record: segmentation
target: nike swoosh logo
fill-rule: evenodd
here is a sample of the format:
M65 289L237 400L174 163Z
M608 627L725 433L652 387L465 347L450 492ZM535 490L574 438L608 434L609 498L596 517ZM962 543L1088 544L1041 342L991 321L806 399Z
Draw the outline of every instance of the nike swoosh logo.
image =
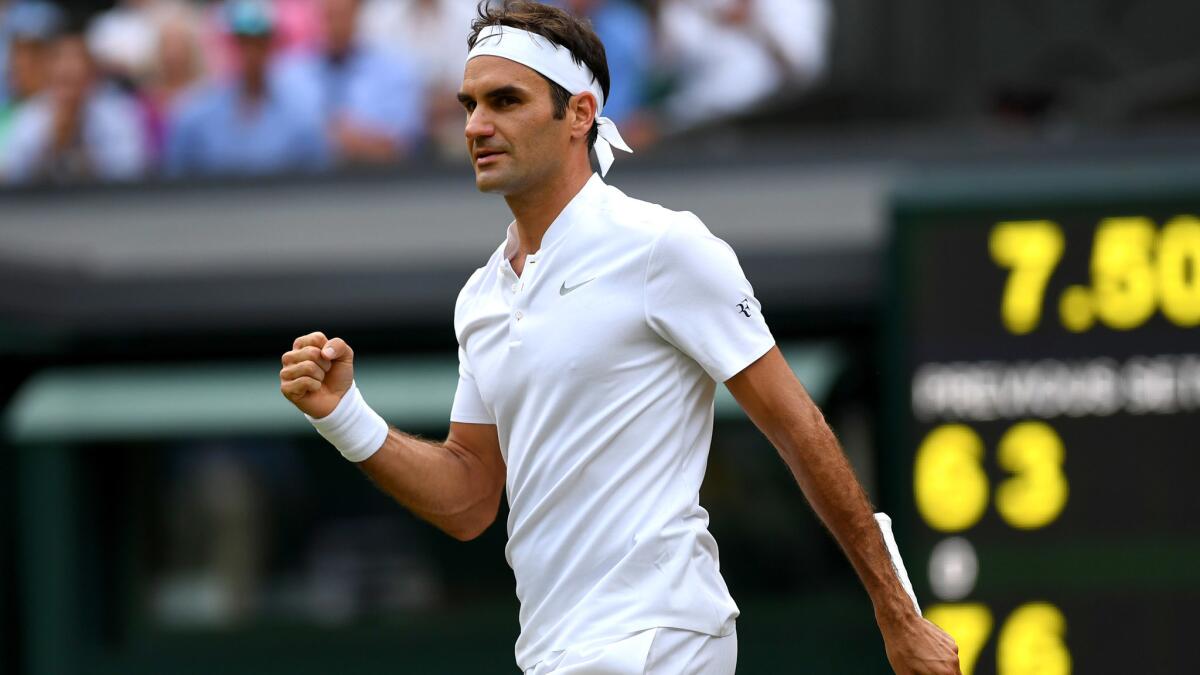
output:
M597 277L594 277L589 279L574 286L568 287L564 281L560 289L560 296L564 296L571 292L592 281Z

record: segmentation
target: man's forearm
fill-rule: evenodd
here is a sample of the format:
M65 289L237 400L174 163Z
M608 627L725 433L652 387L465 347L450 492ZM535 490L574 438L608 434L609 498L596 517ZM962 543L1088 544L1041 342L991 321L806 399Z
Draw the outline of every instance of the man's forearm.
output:
M456 538L469 539L479 534L494 519L502 488L492 484L491 475L479 458L451 440L444 443L434 443L391 428L381 449L359 464L363 471L384 491L406 508Z
M798 420L785 426L777 438L770 439L784 458L809 502L845 552L866 588L880 619L904 618L916 610L896 575L872 507L834 435L817 409L813 405L810 409L814 419Z

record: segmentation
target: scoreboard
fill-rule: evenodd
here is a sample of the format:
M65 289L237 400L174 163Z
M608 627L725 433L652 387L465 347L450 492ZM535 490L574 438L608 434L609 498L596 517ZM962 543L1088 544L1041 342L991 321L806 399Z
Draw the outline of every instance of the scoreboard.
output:
M1119 172L1046 173L1023 177L930 179L901 190L894 203L888 294L887 386L889 445L885 461L896 532L926 616L957 638L964 675L1039 675L1200 672L1200 645L1192 641L1200 623L1200 234L1200 174L1161 173L1165 180Z

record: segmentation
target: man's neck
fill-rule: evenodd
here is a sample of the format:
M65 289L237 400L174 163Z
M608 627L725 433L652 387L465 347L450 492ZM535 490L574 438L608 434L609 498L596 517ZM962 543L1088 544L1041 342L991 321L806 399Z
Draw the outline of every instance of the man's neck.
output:
M589 166L586 171L571 171L562 180L548 181L544 187L515 195L507 195L505 198L514 216L519 237L519 247L513 261L522 263L526 255L537 252L541 247L542 238L550 226L567 205L580 191L588 181L592 174Z

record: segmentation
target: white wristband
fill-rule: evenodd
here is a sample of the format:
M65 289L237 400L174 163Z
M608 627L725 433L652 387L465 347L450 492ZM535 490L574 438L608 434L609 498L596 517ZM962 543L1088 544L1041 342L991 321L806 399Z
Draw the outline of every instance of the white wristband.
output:
M330 414L318 419L305 414L305 416L321 435L335 447L348 460L356 463L366 460L382 447L388 433L388 425L377 413L366 404L354 382Z
M874 516L881 530L894 570L904 589L910 598L918 614L922 613L911 583L898 549L892 530L890 517L886 513L878 512Z

